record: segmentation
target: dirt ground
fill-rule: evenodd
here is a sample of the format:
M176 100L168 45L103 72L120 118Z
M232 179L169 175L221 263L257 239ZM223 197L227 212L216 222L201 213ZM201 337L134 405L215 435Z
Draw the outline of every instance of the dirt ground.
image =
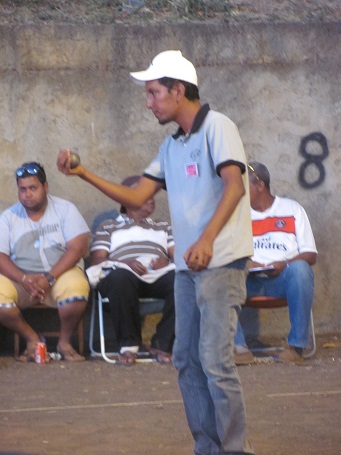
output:
M341 4L339 0L157 0L77 0L73 1L65 0L0 0L0 24L12 25L23 24L27 25L57 23L81 24L140 23L150 23L162 21L172 22L189 21L222 20L232 23L238 23L299 22L303 23L322 22L334 22L341 19Z
M87 362L76 364L56 361L46 365L16 363L11 353L0 353L0 455L193 455L193 441L189 432L177 383L177 374L173 367L154 363L140 364L130 368L108 364L102 360L87 357ZM339 335L330 334L317 337L317 354L300 366L276 364L271 357L261 357L256 365L238 367L244 390L250 440L254 446L257 455L341 455L341 343ZM341 19L341 4L339 0L282 0L216 1L206 2L213 6L205 12L202 8L188 13L181 9L186 0L162 1L145 1L145 6L138 11L129 11L121 7L130 1L100 0L79 1L59 0L0 0L0 25L67 23L106 23L169 20L206 20L223 19L232 23L253 22L334 22ZM220 7L228 4L229 8L222 11Z
M10 354L0 357L0 455L193 455L193 443L186 422L175 369L171 366L153 363L124 367L109 364L99 359L92 359L75 365L58 360L46 365L17 363ZM273 362L271 357L259 358L259 364L238 367L244 390L250 439L258 455L341 455L341 344L339 335L318 336L316 356L299 366L292 365L286 366Z

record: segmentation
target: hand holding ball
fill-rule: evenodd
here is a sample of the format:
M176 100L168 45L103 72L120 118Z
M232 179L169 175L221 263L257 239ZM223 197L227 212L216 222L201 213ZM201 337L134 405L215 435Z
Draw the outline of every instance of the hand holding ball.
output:
M70 152L70 157L71 161L70 165L70 169L74 169L75 168L79 165L80 161L80 156L75 152Z

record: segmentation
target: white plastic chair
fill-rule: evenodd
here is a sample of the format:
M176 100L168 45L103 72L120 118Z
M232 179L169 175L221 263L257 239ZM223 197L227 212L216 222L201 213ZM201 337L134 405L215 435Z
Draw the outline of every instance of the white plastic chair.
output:
M119 352L107 352L106 350L104 325L103 308L103 304L108 304L109 300L102 297L99 291L93 290L93 297L91 315L90 323L89 346L91 356L98 357L102 357L106 362L114 364L118 362L117 360L109 357L110 356L117 356ZM165 302L163 299L149 298L139 298L140 308L140 316L143 317L149 314L156 314L162 312ZM98 311L98 318L100 342L100 353L94 349L94 337L96 313L96 306ZM155 361L153 358L137 358L138 363ZM149 352L139 352L139 356L149 355Z

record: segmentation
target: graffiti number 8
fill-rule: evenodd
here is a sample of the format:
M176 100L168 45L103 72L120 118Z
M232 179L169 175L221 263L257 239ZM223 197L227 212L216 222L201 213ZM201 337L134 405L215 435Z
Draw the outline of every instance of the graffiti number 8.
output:
M306 160L301 164L299 171L299 180L302 187L307 188L314 188L320 185L324 181L325 177L325 169L322 162L328 155L329 153L326 137L322 133L314 132L304 137L301 141L299 152ZM307 181L306 176L306 171L309 166L315 166L318 171L318 177L313 181ZM321 153L317 154L307 151L307 144L310 142L315 142L319 144L321 148Z

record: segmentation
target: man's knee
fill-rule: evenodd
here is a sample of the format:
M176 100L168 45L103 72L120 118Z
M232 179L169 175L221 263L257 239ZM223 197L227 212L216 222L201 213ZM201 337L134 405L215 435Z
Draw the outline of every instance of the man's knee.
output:
M99 288L100 292L102 290L106 293L110 292L111 293L118 293L123 292L130 287L134 287L135 283L138 278L130 271L123 268L118 268L111 271L109 275L103 279L100 283Z
M12 323L17 323L22 317L20 309L13 303L12 304L4 305L0 305L0 325L2 325L6 327L10 327L14 324Z
M312 267L305 261L303 260L297 260L289 263L288 267L285 269L286 273L289 278L290 279L294 279L300 281L305 282L305 280L312 280L314 279L314 275Z
M131 271L124 268L119 268L112 270L113 271L109 274L109 278L113 281L125 282L129 282L134 276L135 275Z
M71 269L60 276L55 284L52 289L52 297L55 302L62 303L69 303L73 301L87 301L89 296L90 288L89 284L82 270L76 267Z
M174 271L170 271L172 272L168 272L164 277L165 279L164 284L165 282L165 291L168 293L172 293L174 296Z
M18 301L18 293L12 281L3 275L0 275L0 308L8 308L15 305Z
M60 316L61 319L66 316L67 317L72 314L83 315L86 309L87 303L87 302L88 301L79 299L73 300L71 299L70 301L66 300L62 302L58 305L58 312Z

